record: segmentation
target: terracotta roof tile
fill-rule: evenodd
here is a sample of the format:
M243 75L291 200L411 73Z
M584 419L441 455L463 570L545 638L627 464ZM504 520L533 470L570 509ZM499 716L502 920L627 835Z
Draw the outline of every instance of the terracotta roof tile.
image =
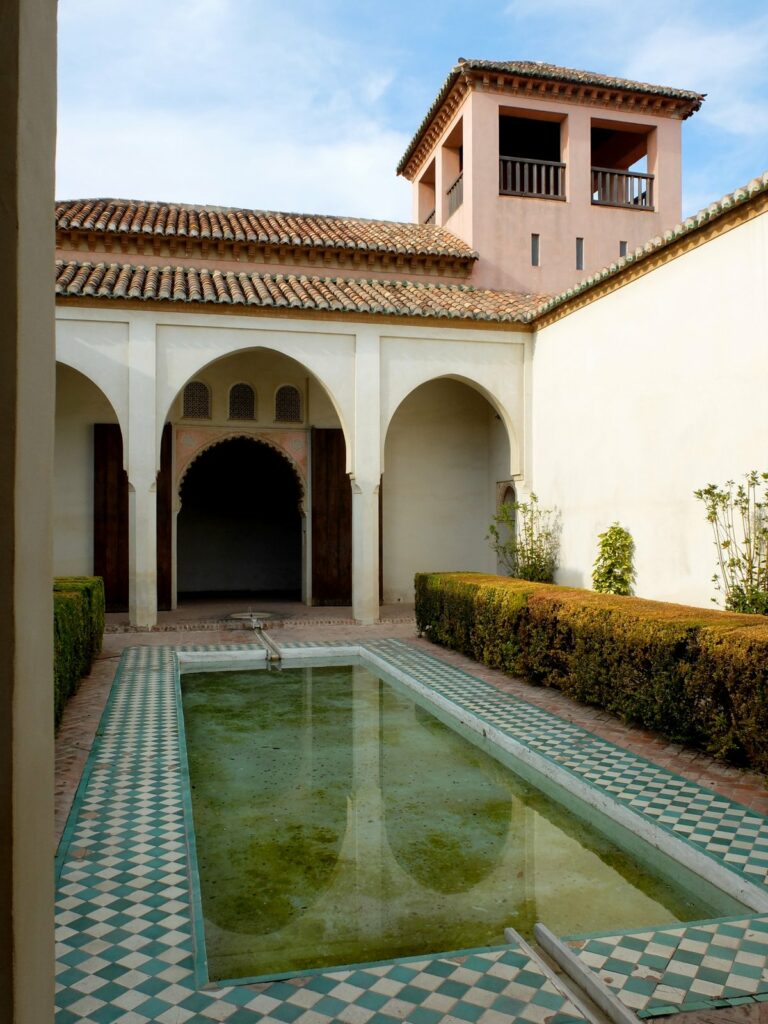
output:
M545 296L478 289L467 285L318 277L314 276L212 271L185 266L151 266L57 260L56 265L56 294L63 297L93 297L107 299L167 300L184 303L236 304L251 307L289 307L306 310L336 310L344 312L501 322L525 322L540 304Z
M654 237L638 248L558 295L549 297L526 317L531 320L550 311L571 299L619 274L627 268L657 254L683 237L722 217L734 208L768 193L768 170L748 183L705 207L661 235Z
M445 257L469 261L477 258L477 254L464 242L439 226L366 219L152 202L112 199L82 199L56 202L56 225L59 232L76 230L97 234L207 239L263 245L277 245L313 249L338 249L429 257Z
M401 175L433 119L460 77L468 72L476 71L510 75L521 78L560 82L583 86L593 86L623 92L638 93L681 101L687 107L686 117L699 109L706 95L697 92L610 76L595 72L575 69L534 61L495 61L459 58L458 62L452 69L426 115L417 129L397 167L397 173Z

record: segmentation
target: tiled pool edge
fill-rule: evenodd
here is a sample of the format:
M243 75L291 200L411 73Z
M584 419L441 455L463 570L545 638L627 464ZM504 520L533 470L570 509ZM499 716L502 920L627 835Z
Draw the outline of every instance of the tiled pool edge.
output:
M238 1024L247 1021L298 1020L300 1024L334 1020L369 1021L375 1024L402 1018L390 1015L383 992L375 998L359 995L374 977L372 987L382 979L390 989L404 986L397 980L398 972L418 976L422 985L437 977L432 971L443 972L442 976L451 977L451 985L464 994L458 999L440 994L446 1012L448 1002L457 1003L449 1013L465 1013L459 1019L482 1020L477 1003L472 998L490 998L484 984L506 972L511 990L521 986L531 995L526 1007L503 992L497 1001L498 1012L508 1012L512 1016L538 1024L542 1003L535 1000L539 997L548 1007L548 1015L559 1024L567 1020L582 1020L563 994L547 988L551 983L520 949L513 946L484 951L464 951L408 959L420 968L408 967L405 961L392 961L357 969L329 969L301 979L305 984L274 983L255 987L241 986L200 991L196 980L189 970L190 964L182 969L185 959L176 959L176 977L166 977L168 970L156 970L150 978L130 978L143 972L125 961L132 961L132 951L140 956L142 930L138 929L132 933L135 942L125 947L130 951L121 959L115 955L108 961L108 951L100 948L95 953L86 946L102 946L109 932L108 928L93 939L74 947L84 949L87 957L67 949L60 974L73 984L64 984L61 991L67 991L66 997L60 998L57 1024L67 1024L71 1021L97 1022L118 1021L122 1024L138 1024L156 1020L164 1024L180 1024L193 1018L230 1020ZM178 759L184 754L179 745L179 705L175 690L177 685L176 652L211 654L237 652L253 657L254 644L143 648L131 648L121 660L91 755L88 760L72 811L60 844L57 865L62 874L75 838L103 743L121 739L115 718L121 713L128 722L133 711L128 694L118 699L120 688L138 684L129 677L147 671L147 664L158 673L154 705L147 709L150 722L153 713L159 711L165 686L167 698L173 688L173 704L166 724L172 733L176 728L175 748ZM560 733L592 735L520 700L501 693L491 685L418 651L399 641L372 641L363 645L343 643L308 644L279 643L286 656L324 654L361 653L369 660L379 660L387 673L397 675L405 661L419 666L456 688L469 688L472 704L492 696L508 708L512 703L529 709L532 717L558 724ZM417 1004L409 1004L407 1019L417 1024L432 1024L443 1018L443 1013L431 1007L426 998ZM183 832L186 855L186 892L189 928L191 932L192 894L190 887L195 883L190 861L189 834L186 827ZM185 814L183 775L185 763L176 772L176 811L181 810L181 821L189 825L188 807ZM86 861L78 860L59 891L62 902L70 901L71 893L61 891L65 887L71 890L74 875L84 868ZM339 990L356 989L346 1002L335 994L333 1003L324 1002L326 993ZM699 792L710 792L656 767L656 773L675 779ZM102 914L101 924L106 928L104 913L109 904L103 901L90 903L90 909ZM441 691L433 678L432 685L423 688L430 700ZM71 975L78 972L72 964L72 958L85 968L75 980ZM753 997L739 997L726 1001L725 1005L752 1000ZM724 799L717 798L718 803L734 808L740 806ZM625 752L606 741L599 741L619 754ZM85 929L89 920L87 906L81 916ZM457 960L472 961L473 969L464 968ZM102 895L113 891L106 886L95 887ZM670 1005L664 1012L673 1012L681 1008L681 1004ZM724 1005L723 1000L710 1000L706 1006ZM744 813L765 822L759 815L742 808ZM641 1014L650 1016L663 1011L657 1008ZM460 981L462 969L473 976ZM63 927L63 932L72 931L69 920ZM407 984L408 991L416 991L419 985ZM110 828L108 812L104 824L106 831ZM653 935L662 933L647 930L644 934ZM95 958L103 963L88 965ZM366 1003L379 1003L374 1010ZM129 986L134 979L138 982L134 989ZM133 923L140 922L141 915L137 914ZM183 932L183 925L177 924L178 933ZM407 1001L399 1000L401 1011ZM182 917L182 910L171 916ZM454 708L460 706L446 698ZM102 1000L98 993L111 997ZM123 753L118 741L118 753ZM524 977L525 984L516 980ZM149 857L145 851L140 857ZM82 994L82 1000L74 997Z
M665 928L628 930L591 936L574 936L568 941L578 950L577 956L630 1008L642 1018L692 1009L708 1009L768 999L768 915L731 917ZM558 772L560 784L586 802L608 813L637 834L674 856L681 847L696 856L680 858L700 872L714 862L723 870L716 873L718 883L729 875L741 875L743 869L721 856L722 850L696 848L685 836L672 836L675 845L658 841L658 834L669 836L670 827L661 827L652 819L646 823L652 832L634 827L643 815L636 809L626 814L620 805L607 806L601 801L592 799L583 785L572 786L577 772L568 770L569 779L563 778L558 764L551 760L528 758L525 746L517 742L508 745L509 734L495 727L492 708L467 714L459 701L446 698L433 678L428 686L414 682L412 676L420 676L419 660L432 664L438 676L453 676L472 688L474 697L484 689L490 705L524 705L532 718L559 722L571 736L589 736L599 749L625 757L626 753L619 747L520 699L502 692L466 672L439 661L399 641L373 642L354 648L347 646L344 653L358 654L406 683L474 730L486 735L539 771ZM764 883L768 866L768 819L697 784L692 783L638 755L630 755L635 764L649 766L657 779L672 780L691 796L691 803L704 794L719 811L720 827L728 814L738 812L746 823L764 826L758 863L765 866L761 872ZM723 945L740 928L748 951L737 946L732 956L736 971L747 969L737 963L739 957L762 959L762 970L736 991L704 998L699 990L716 987L710 978L719 974L726 991L730 975L722 969L727 960L716 948L719 941ZM701 946L701 934L709 934L715 951L700 953L697 971L688 974L687 983L681 987L679 965L671 954L665 966L656 952L648 954L642 948L654 950L658 937L675 933L684 947L688 941ZM286 656L314 657L328 651L330 645L282 644ZM629 970L616 970L628 946L637 954L638 973L648 972L644 978L634 977ZM607 970L594 959L596 946L614 951ZM395 663L404 660L412 665L400 673ZM587 785L595 794L601 789L593 779ZM666 994L676 991L680 999L675 1004ZM760 903L765 904L766 891L757 890ZM764 931L767 939L760 944L754 937ZM750 896L757 887L749 881ZM401 654L393 659L392 652L398 648ZM651 966L642 961L650 956ZM711 834L717 838L717 827Z
M442 1020L495 1021L514 1018L525 1024L585 1024L585 1019L537 962L515 944L489 949L440 953L347 969L332 968L284 983L200 988L194 971L192 871L180 760L176 651L183 648L139 647L124 651L58 852L56 1024L177 1024L204 1019L237 1023L294 1021L298 1024L391 1024L404 1018L416 1024L440 1024ZM253 654L253 645L223 645L217 649Z

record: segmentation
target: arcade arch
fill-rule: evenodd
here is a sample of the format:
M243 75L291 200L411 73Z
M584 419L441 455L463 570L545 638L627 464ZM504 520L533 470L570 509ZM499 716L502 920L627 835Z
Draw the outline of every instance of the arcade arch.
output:
M54 575L91 575L94 571L94 475L95 453L94 429L97 424L110 425L114 443L122 446L121 432L114 407L102 390L84 374L68 365L56 362L56 403L53 508L53 527Z
M171 432L166 462L160 469L169 473L171 496L168 512L169 564L175 583L170 589L174 595L225 594L305 600L312 604L351 603L351 486L346 471L346 448L342 425L333 402L324 385L297 360L270 349L254 348L223 356L194 371L192 379L205 387L210 397L210 419L185 417L184 382L171 405L166 430ZM301 423L278 420L273 397L279 388L290 386L300 397L303 414ZM231 394L246 380L253 393L253 417L232 423ZM158 536L167 525L158 505Z
M454 378L440 377L419 385L403 399L390 420L385 439L382 492L383 570L383 598L385 603L412 602L414 572L422 571L475 570L495 573L495 557L485 538L489 523L496 508L497 482L510 476L510 440L506 425L487 398L476 387Z

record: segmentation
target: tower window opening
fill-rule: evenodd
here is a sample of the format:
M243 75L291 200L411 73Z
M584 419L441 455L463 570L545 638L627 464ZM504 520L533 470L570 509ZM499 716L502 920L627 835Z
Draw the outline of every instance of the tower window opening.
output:
M540 198L565 199L565 164L561 162L561 120L527 118L502 114L499 117L499 194Z
M540 235L535 233L531 235L531 265L535 267L540 266Z
M650 210L654 209L654 176L649 173L649 143L653 133L644 126L613 125L608 121L593 121L591 129L591 177L592 203L597 205L625 207Z
M576 237L576 270L584 270L584 239L581 237Z

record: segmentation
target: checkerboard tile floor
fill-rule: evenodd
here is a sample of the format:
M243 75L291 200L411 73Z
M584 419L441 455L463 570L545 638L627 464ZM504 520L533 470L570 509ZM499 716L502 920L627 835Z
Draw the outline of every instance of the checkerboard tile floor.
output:
M174 651L185 648L139 647L126 650L60 847L57 863L57 1023L182 1024L190 1020L249 1021L349 1022L362 1024L404 1020L417 1024L461 1021L565 1024L584 1019L539 963L516 945L324 972L279 982L210 988L196 984L193 915L185 810L185 768L180 759ZM393 639L363 645L389 665L417 676L438 693L501 730L755 882L764 885L768 866L768 822L762 817L550 714ZM579 957L611 986L626 1004L646 1017L667 1009L762 997L768 977L768 915L729 922L710 922L627 935L574 939ZM282 649L349 647L345 643L280 643ZM187 646L186 650L220 650L225 646Z
M529 953L513 945L478 951L401 960L383 964L305 975L288 981L212 988L196 984L192 897L176 701L174 649L140 647L126 651L57 856L57 1024L147 1024L184 1024L188 1021L271 1022L374 1024L406 1020L416 1024L462 1021L496 1024L514 1020L529 1024L585 1024L584 1018Z
M624 1003L642 1018L673 1012L736 1004L768 998L768 916L697 923L649 931L566 939L582 964L590 968Z

